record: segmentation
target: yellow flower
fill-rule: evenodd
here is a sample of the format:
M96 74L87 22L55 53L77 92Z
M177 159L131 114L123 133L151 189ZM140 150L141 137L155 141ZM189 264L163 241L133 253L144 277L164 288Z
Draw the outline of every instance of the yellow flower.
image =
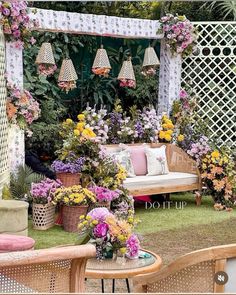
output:
M124 241L125 240L125 236L121 234L120 235L119 234L117 238L119 239L117 240Z
M204 171L207 167L207 165L206 164L202 164L202 169L204 169Z
M87 215L86 218L86 220L91 220L92 219L91 216Z
M65 197L64 200L65 203L68 203L69 202L69 198L67 197Z
M89 128L85 128L82 133L83 136L85 137L92 138L96 137L96 134Z
M220 154L218 150L214 150L211 154L212 158L219 158L220 156Z
M77 117L79 121L84 121L85 119L85 115L83 114L79 114Z
M225 155L223 159L224 163L228 163L229 161L229 160Z
M126 247L123 247L119 249L121 253L121 254L125 254L127 250Z
M162 129L159 133L159 137L160 139L164 139L165 137L165 131L162 131Z
M172 135L173 134L173 130L167 130L166 132L167 134Z
M98 223L98 221L97 220L93 220L92 223L93 225L97 225Z
M67 120L66 118L66 123L68 124L72 124L74 122L72 120L68 118Z
M81 133L83 131L85 124L84 122L81 122L77 123L76 129L77 128Z
M179 134L177 138L178 141L181 142L184 140L184 135L180 134Z
M165 139L167 141L171 141L171 136L169 134L165 134L164 140Z
M75 136L79 136L80 135L80 131L76 129L74 129L74 134Z
M83 228L83 224L81 223L79 224L78 225L78 229L79 229Z
M87 225L88 224L88 220L87 222L86 220L82 222L83 225Z
M81 220L85 218L85 217L86 216L82 215L78 218Z

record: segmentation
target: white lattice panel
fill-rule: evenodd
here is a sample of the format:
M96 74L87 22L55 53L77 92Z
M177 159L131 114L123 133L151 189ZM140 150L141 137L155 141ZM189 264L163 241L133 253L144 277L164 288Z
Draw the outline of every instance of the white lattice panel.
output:
M0 28L0 198L1 196L1 192L3 184L5 183L8 177L8 123L6 113L6 95L5 74L5 43L3 33L1 27Z
M235 148L236 136L236 22L198 22L194 23L200 34L198 41L198 48L195 54L183 61L182 68L182 84L191 82L194 89L199 97L199 113L204 120L208 120L212 138L216 137L221 144L227 143Z

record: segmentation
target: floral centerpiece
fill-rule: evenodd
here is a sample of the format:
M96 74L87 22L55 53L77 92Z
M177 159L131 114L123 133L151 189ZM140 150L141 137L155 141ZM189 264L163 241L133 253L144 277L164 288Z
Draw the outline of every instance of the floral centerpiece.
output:
M161 25L161 31L163 31L167 46L169 47L173 55L179 54L183 57L186 57L192 53L196 44L197 38L198 36L196 30L189 20L184 16L175 16L171 14L167 14L166 16L162 17L160 21Z
M18 88L14 85L8 81L7 86L8 93L7 98L6 107L8 119L11 124L16 124L22 129L28 129L29 125L31 125L33 121L37 120L40 114L40 108L38 103L32 96L29 91L25 90L22 90Z
M77 232L77 225L79 220L79 216L86 213L90 204L96 202L96 197L94 193L88 189L84 188L80 185L73 185L75 186L59 188L55 191L52 203L55 204L59 204L63 205L63 226L66 231L71 232Z
M0 6L1 15L2 15L0 22L3 27L3 31L8 42L15 42L15 46L18 48L23 48L24 44L25 43L29 42L30 32L30 19L27 13L27 1L17 0L1 1Z
M126 255L130 258L137 258L138 256L140 244L138 239L136 235L132 231L135 223L131 223L125 220L120 220L106 208L95 208L87 214L87 216L80 216L80 222L78 226L81 232L87 232L91 239L91 242L96 245L96 254L98 259L104 259L107 255L108 252L112 251L114 252L119 251L123 256Z
M58 82L58 86L61 90L66 92L67 93L72 90L76 88L76 81L74 80L72 81L60 81Z
M60 181L58 180L52 180L48 178L45 179L38 183L32 183L30 193L33 203L32 213L33 221L33 225L35 229L45 230L53 226L54 224L55 206L52 204L53 196L56 190L62 185Z

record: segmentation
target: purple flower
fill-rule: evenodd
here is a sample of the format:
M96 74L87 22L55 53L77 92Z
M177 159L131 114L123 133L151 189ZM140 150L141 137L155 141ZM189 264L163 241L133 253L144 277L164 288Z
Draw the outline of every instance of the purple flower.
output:
M107 208L103 207L100 207L96 208L90 211L87 215L91 217L94 220L96 220L100 222L104 222L107 216L109 216L111 214Z
M77 173L81 172L82 169L85 161L85 159L84 157L80 157L74 161L70 161L64 162L59 160L55 160L52 164L51 166L53 170L57 173Z
M8 8L4 8L3 7L2 12L5 16L9 16L10 14L10 10Z
M134 234L132 234L126 242L127 254L127 255L131 257L134 257L138 256L140 245L139 241L136 235Z
M94 233L95 238L102 238L106 237L109 227L108 226L106 223L101 223L97 225L96 226L93 230L93 235Z

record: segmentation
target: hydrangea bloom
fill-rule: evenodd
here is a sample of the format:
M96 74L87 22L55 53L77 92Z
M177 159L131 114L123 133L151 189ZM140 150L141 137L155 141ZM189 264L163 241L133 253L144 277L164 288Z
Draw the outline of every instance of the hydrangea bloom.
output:
M64 162L59 160L55 160L52 164L52 169L57 173L78 173L82 171L83 166L85 162L85 158L84 157L80 157L74 161L70 161Z
M90 211L87 215L88 216L89 216L94 220L96 220L100 222L104 222L107 216L109 216L111 214L109 210L107 208L103 207L98 207L100 208L95 208Z
M126 242L127 254L128 257L137 257L139 252L140 247L140 243L136 235L134 234L132 234L128 239Z

